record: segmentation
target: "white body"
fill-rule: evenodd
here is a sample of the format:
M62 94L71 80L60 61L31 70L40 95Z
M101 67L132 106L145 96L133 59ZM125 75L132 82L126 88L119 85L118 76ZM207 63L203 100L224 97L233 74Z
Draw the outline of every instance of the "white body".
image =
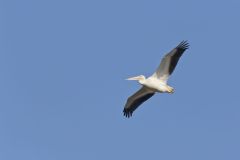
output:
M173 92L173 88L169 86L163 81L160 80L156 78L151 76L152 77L150 77L143 81L143 83L140 82L140 85L141 83L144 87L145 86L155 92L165 93L163 92L171 93Z
M158 92L163 93L167 92L168 93L173 93L174 91L175 90L171 87L167 85L167 81L165 80L159 79L157 76L153 75L147 78L144 77L146 76L141 75L139 76L126 79L129 80L137 80L141 85L145 86L149 90L153 92Z

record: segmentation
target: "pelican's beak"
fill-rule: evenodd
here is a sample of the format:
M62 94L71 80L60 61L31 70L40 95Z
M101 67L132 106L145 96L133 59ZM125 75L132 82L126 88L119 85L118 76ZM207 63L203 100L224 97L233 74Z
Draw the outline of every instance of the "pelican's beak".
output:
M127 80L139 80L139 78L137 77L132 77L130 78L125 79Z

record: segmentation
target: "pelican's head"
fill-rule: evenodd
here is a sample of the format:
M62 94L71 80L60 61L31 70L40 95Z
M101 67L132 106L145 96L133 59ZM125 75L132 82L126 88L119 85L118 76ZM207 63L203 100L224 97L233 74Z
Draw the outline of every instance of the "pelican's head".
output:
M136 80L141 84L143 84L146 79L144 75L139 75L141 76L132 77L125 80Z

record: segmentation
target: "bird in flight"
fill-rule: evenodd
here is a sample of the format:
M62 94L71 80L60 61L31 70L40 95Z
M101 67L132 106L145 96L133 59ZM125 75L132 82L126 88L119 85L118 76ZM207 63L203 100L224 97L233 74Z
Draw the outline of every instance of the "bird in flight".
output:
M156 92L161 93L172 93L174 92L174 88L168 85L167 82L169 78L169 77L173 72L180 58L186 49L187 50L189 47L189 43L186 41L182 41L178 46L173 49L163 57L160 64L155 73L151 76L147 78L143 75L138 76L126 79L129 80L137 80L142 86L138 91L128 98L123 111L124 116L128 118L132 116L133 112L144 102L153 96Z

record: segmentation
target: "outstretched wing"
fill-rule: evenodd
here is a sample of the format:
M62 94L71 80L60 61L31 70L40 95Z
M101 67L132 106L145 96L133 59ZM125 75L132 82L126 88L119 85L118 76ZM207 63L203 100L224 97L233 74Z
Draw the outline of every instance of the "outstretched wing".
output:
M153 75L154 76L163 81L163 82L167 82L168 79L170 75L171 75L175 68L180 58L184 52L185 50L189 48L189 43L186 41L182 41L180 44L167 54L164 57L161 61L161 62L157 70Z
M150 98L156 93L152 91L143 86L143 87L131 96L128 99L123 111L125 117L126 116L128 118L132 116L133 111L137 109L137 107L141 105L144 102Z

